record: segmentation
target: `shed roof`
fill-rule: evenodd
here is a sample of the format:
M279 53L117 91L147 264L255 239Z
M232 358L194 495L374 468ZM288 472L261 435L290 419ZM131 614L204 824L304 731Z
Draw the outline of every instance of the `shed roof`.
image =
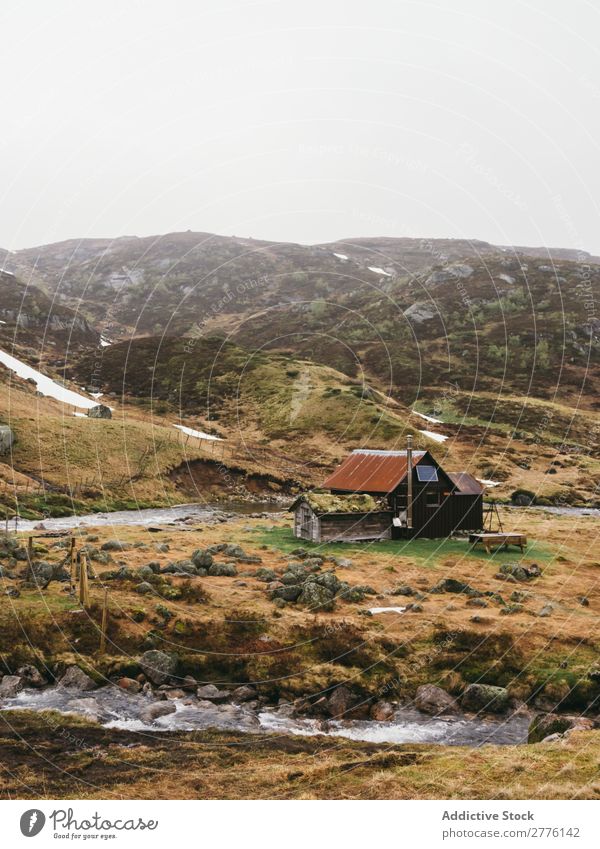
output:
M355 449L326 480L323 485L326 488L351 492L370 492L380 494L388 494L396 488L406 475L407 469L407 451L386 451L363 449ZM412 451L413 465L417 465L428 452L422 451Z
M457 488L456 494L463 495L480 495L484 490L484 488L477 479L473 477L470 473L462 471L464 472L447 472L448 476Z
M335 495L330 493L310 491L299 496L288 509L293 510L299 503L307 503L316 514L321 515L332 513L367 513L383 509L372 496L363 494Z

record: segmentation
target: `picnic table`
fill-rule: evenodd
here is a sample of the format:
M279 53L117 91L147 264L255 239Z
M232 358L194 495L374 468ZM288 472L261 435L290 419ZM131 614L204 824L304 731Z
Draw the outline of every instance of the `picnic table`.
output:
M510 545L514 545L519 547L522 553L527 543L527 538L525 534L520 533L486 532L480 533L473 533L469 535L469 541L473 547L480 545L484 546L488 554L491 554L492 549L502 547L506 548Z

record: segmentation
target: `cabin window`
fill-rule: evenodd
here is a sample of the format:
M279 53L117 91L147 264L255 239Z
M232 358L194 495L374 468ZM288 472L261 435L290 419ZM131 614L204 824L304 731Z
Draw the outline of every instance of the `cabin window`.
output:
M438 474L437 470L434 466L426 465L417 465L416 469L417 475L418 480L423 483L430 482L438 482Z
M440 496L438 491L431 492L426 492L426 506L439 506L440 502Z

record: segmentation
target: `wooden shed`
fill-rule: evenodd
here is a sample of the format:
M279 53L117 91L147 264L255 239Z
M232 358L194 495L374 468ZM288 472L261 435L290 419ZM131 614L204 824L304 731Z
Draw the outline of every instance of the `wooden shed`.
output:
M308 492L298 497L289 509L294 513L294 534L297 538L311 541L316 543L341 541L350 542L386 539L391 539L392 514L385 503L381 504L372 496L363 494L346 494L336 495L324 492Z
M428 451L412 451L410 440L406 451L392 451L359 449L352 452L322 485L334 494L364 494L385 500L392 515L393 538L413 537L444 538L455 532L481 530L483 526L483 487L469 472L447 473Z

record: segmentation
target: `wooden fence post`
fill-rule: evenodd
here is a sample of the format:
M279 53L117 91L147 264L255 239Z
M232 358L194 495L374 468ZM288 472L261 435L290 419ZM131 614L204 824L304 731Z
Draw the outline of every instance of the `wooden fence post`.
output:
M75 569L75 548L76 542L75 537L71 537L70 542L70 578L71 592L75 592L75 584L76 580Z
M81 554L80 567L80 601L83 607L85 608L89 607L89 593L87 567L87 558L85 554Z
M106 636L108 612L108 588L105 586L104 591L103 606L101 627L100 648L100 654L103 655L106 653Z

